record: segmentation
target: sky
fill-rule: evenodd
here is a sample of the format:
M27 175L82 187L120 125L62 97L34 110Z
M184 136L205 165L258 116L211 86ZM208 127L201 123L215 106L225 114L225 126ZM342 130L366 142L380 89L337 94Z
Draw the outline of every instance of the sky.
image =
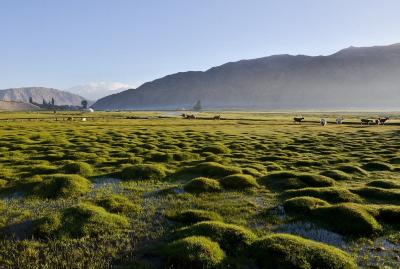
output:
M279 54L328 55L350 46L368 46L400 43L400 0L394 0L188 0L4 0L0 0L0 89L28 86L46 86L80 93L89 99L98 98L121 89L131 88L172 73L191 70L205 70L227 62Z

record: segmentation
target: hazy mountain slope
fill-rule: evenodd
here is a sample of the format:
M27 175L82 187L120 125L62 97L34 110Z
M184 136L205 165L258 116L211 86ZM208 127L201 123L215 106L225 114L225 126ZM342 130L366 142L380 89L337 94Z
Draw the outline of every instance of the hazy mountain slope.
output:
M56 105L81 105L81 101L86 99L78 95L56 89L40 87L26 87L24 88L14 88L10 89L0 90L0 100L10 101L29 102L29 97L31 97L35 103L42 103L44 98L48 103L53 97Z
M285 109L308 109L389 108L400 108L400 44L363 48L350 47L329 56L303 56L279 55L256 59L239 61L212 68L204 72L186 72L170 75L144 84L136 89L132 89L100 99L93 106L97 109L173 109L183 107L190 108L197 100L201 100L205 108Z
M41 109L39 107L29 103L18 102L10 101L0 101L0 110L13 111L37 110Z

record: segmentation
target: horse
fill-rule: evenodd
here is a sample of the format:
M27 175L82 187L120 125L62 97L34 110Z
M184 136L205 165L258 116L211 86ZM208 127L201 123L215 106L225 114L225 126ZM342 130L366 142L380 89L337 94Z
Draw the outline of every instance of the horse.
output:
M304 117L294 117L293 119L295 123L297 123L301 124L302 120L304 120Z
M196 119L196 116L192 114L187 114L186 117L186 119L190 119L188 120L192 119Z
M323 118L321 118L320 121L321 126L326 126L327 124L327 120Z
M220 120L221 119L221 115L217 115L213 117L213 120Z
M385 123L389 118L388 117L382 118L379 117L376 122L377 122L377 125L384 125Z
M361 125L366 124L368 125L374 122L374 121L370 119L364 119L366 118L362 119L361 120Z

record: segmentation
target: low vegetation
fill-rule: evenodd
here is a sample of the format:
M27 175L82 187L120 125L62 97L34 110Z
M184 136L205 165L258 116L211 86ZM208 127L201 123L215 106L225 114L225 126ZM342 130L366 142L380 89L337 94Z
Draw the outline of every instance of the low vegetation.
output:
M398 174L400 167L397 115L390 115L390 124L383 126L359 126L360 115L345 115L346 123L342 125L329 124L323 128L318 124L320 116L312 113L304 115L307 120L301 124L294 124L288 114L252 112L241 113L223 112L222 120L202 120L216 116L211 112L199 112L197 120L182 119L166 112L94 112L82 122L80 112L57 111L57 122L53 112L38 111L30 113L1 113L0 148L0 267L11 268L297 268L397 268L400 244L399 229L400 184ZM328 122L332 122L337 115L327 114ZM70 116L73 120L61 121Z
M184 190L188 192L195 193L210 192L214 192L221 191L221 186L220 182L216 180L203 177L199 177L191 180L184 185Z
M309 196L321 199L326 201L330 203L353 202L361 202L362 200L358 195L353 193L347 189L343 188L333 187L325 188L306 188L295 190L290 190L283 193L284 196L290 197Z
M46 238L55 236L58 237L66 237L79 238L87 236L92 236L97 237L106 234L113 234L118 233L129 227L129 221L125 217L107 212L104 208L88 204L82 203L72 207L67 208L60 213L55 213L42 218L37 221L34 231L35 235Z
M83 177L78 175L64 174L55 174L53 175L45 176L42 182L38 183L33 190L35 194L45 198L75 197L80 196L88 192L90 188L91 184L87 179Z
M231 224L227 224L222 222L216 221L203 221L205 222L200 222L188 227L183 228L177 231L176 234L178 237L197 236L208 236L214 241L218 242L223 250L229 255L234 254L243 254L243 253L255 238L255 235L250 231L243 227Z
M209 239L205 237L199 236L192 236L181 239L175 241L169 244L165 249L164 254L167 260L165 264L174 268L184 269L189 268L197 269L220 268L225 258L225 254L217 242L214 242Z
M166 175L166 171L164 167L160 165L150 164L136 164L138 165L134 165L126 167L118 174L119 178L123 179L124 180L159 180L163 179Z
M204 221L221 221L223 220L221 216L215 212L202 210L197 210L191 209L193 210L185 210L174 214L168 215L167 214L167 218L185 224L191 224Z
M346 253L336 248L332 247L296 236L285 234L274 234L256 240L251 247L251 254L255 259L261 268L280 268L284 269L295 268L316 268L339 269L352 269L358 268L353 259Z
M258 187L258 184L254 177L250 175L238 174L232 174L234 175L227 176L221 179L220 180L221 185L226 189L242 190L255 187Z

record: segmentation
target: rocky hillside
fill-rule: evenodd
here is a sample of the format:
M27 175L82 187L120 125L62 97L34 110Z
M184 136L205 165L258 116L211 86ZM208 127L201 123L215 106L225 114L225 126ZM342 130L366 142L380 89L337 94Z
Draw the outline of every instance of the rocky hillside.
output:
M176 73L144 84L136 89L130 89L123 92L105 97L97 101L94 105L94 109L161 109L190 108L200 99L205 109L264 109L268 110L281 109L395 109L400 107L400 43L388 46L364 47L359 48L351 47L340 51L330 56L278 55L256 59L228 63L205 71Z
M42 103L44 98L49 103L53 97L56 105L71 105L80 106L81 102L84 98L78 95L63 91L51 88L37 87L26 87L24 88L15 88L0 90L0 100L9 101L13 101L29 103L29 98L32 97L34 103Z
M10 101L0 101L0 111L4 111L2 110L9 111L25 111L30 110L28 111L37 110L41 109L39 107L29 103L18 102Z

